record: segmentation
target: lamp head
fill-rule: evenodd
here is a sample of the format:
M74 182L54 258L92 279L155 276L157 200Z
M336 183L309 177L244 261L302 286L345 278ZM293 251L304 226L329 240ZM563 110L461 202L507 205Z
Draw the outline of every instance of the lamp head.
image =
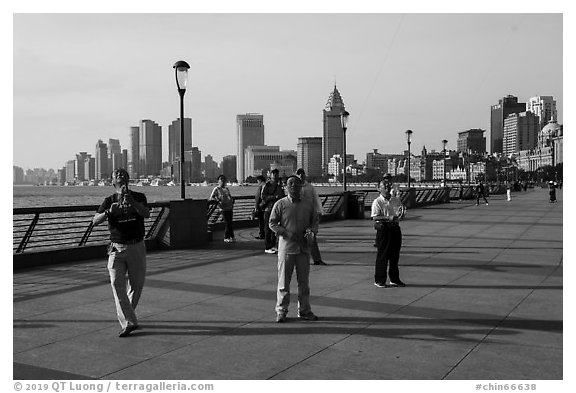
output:
M413 131L412 130L408 130L404 133L406 134L407 142L409 144L411 143L411 139Z
M349 118L350 113L344 110L341 114L341 125L344 130L348 129L347 128L348 116Z
M174 64L173 68L175 69L177 87L179 91L185 91L187 82L188 70L190 67L187 62L183 61L179 61Z

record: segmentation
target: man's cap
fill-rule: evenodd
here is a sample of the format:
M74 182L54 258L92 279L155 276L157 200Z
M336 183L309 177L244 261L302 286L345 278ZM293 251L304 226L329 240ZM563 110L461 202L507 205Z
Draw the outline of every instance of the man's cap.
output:
M383 177L383 179L388 179L392 177L390 173L386 173Z

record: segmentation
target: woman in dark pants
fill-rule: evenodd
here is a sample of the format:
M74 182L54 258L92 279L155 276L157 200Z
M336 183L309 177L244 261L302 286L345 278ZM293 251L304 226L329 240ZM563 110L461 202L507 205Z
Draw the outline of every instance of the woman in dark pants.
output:
M234 242L235 238L233 228L233 209L234 201L227 186L227 178L223 175L218 176L218 186L214 188L210 197L209 200L216 202L221 210L223 219L225 226L224 242Z

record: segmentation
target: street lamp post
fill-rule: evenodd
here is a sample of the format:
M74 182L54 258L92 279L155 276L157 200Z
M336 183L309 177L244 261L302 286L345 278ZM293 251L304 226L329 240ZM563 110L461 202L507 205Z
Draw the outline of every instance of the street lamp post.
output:
M444 139L442 140L443 148L443 186L446 187L446 146L448 142L446 139Z
M404 133L406 134L408 149L408 188L410 188L410 168L411 154L410 149L411 141L411 137L413 132L412 130L408 130Z
M470 187L471 179L471 174L472 176L471 169L471 149L468 149L468 180L468 184Z
M344 110L341 114L341 124L343 132L343 187L344 191L347 191L346 174L346 135L348 118L350 114L346 111Z
M188 70L190 67L186 61L177 61L174 65L177 88L180 96L180 177L181 195L181 199L185 199L184 160L185 162L184 153L184 96L186 89Z

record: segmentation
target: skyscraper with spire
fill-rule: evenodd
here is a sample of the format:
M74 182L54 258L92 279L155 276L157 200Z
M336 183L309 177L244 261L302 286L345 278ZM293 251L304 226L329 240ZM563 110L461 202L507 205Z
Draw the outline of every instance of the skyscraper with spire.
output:
M325 108L323 111L323 129L322 152L322 167L324 176L328 173L328 165L331 158L336 154L343 155L343 130L341 124L340 115L345 109L345 107L340 93L335 84L334 88L329 97Z

